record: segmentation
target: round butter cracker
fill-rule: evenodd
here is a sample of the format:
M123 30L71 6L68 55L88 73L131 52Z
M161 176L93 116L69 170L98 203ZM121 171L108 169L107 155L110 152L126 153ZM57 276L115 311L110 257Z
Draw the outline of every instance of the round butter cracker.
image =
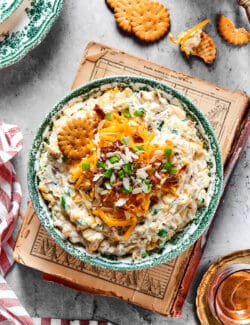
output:
M158 40L164 36L168 32L170 25L170 16L168 11L164 5L160 3L147 0L142 0L137 3L132 13L131 18L132 31L135 35L137 37L141 40L147 42L152 42Z
M89 140L93 137L95 126L88 120L81 118L75 118L66 122L66 123L60 130L57 138L58 142L58 146L63 155L68 158L73 159L80 159L84 157L90 151L87 147Z
M133 11L136 4L136 0L119 0L116 7L115 6L114 14L116 22L118 25L124 32L131 33L132 29L131 22L131 16Z
M240 28L236 29L234 24L233 23L228 17L222 15L218 17L217 28L220 35L223 39L231 44L236 45L242 45L248 43L250 40L250 33L244 28Z
M105 0L106 3L111 10L114 11L120 1L121 0Z
M193 55L201 58L204 62L208 64L212 64L216 56L216 46L214 41L211 36L204 32L202 32L201 35L201 41L199 45L195 48L193 49L192 54Z

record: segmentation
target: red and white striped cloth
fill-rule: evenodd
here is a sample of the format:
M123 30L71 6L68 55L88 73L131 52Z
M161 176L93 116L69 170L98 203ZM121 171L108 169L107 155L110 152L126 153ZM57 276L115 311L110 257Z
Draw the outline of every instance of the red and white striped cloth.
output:
M22 148L23 140L22 134L17 126L4 123L5 122L0 121L0 324L32 324L32 321L26 311L21 305L13 291L9 287L3 277L9 270L13 263L13 251L14 245L13 232L19 212L21 197L21 188L14 169L10 161Z
M65 320L46 318L31 318L19 301L17 297L5 281L4 277L12 265L13 263L13 250L14 246L13 231L18 217L21 199L21 188L14 169L10 161L22 148L23 138L19 128L14 125L10 125L0 121L0 325L54 325L107 325L111 323L100 321L90 321L86 320L76 321Z
M10 268L13 262L12 255L14 245L14 241L12 235L18 215L21 201L21 189L14 169L10 161L22 148L23 140L21 132L17 126L6 124L0 121L0 271L2 275L5 275Z

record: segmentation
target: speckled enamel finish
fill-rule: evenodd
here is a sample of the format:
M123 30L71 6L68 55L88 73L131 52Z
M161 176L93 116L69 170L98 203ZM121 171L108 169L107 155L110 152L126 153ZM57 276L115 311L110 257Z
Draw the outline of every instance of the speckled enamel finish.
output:
M0 3L0 24L7 20L16 9L20 6L23 1L24 0L12 0L6 1L8 0L1 0Z
M28 52L39 44L45 37L49 31L52 25L60 13L63 5L64 0L32 0L30 6L26 9L20 22L16 26L14 31L10 31L4 35L4 40L0 42L0 68L6 67L18 61L25 56ZM22 1L15 1L20 3L19 6Z
M220 149L214 131L205 117L191 101L182 94L166 84L158 81L141 77L123 76L115 76L92 81L80 87L73 91L59 102L48 114L38 130L33 142L32 148L30 152L28 171L28 183L30 196L35 210L43 226L57 243L70 254L79 259L94 265L115 270L134 270L152 267L172 259L180 254L196 241L209 225L217 208L221 194L223 181L223 170ZM191 118L198 124L203 131L206 140L213 153L215 166L214 165L213 186L212 196L208 206L198 210L196 217L187 225L183 231L179 233L165 245L164 249L161 254L153 254L139 261L123 260L110 260L100 256L88 254L82 246L73 244L63 238L59 231L53 225L51 217L46 205L41 197L37 188L37 180L35 168L35 164L43 139L43 133L53 117L63 106L66 103L73 98L82 95L87 97L97 91L103 86L110 85L114 86L119 84L142 89L158 89L178 99Z

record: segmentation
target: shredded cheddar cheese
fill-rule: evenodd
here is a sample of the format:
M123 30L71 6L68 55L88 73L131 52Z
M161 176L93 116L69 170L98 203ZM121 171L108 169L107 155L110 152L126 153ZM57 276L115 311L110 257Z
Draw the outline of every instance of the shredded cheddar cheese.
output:
M181 51L185 52L186 55L190 55L190 51L184 47L187 41L195 32L200 30L206 25L210 22L208 21L210 20L206 19L205 20L193 27L187 31L185 32L181 32L178 36L176 40L172 34L169 34L169 39L175 44L180 44Z

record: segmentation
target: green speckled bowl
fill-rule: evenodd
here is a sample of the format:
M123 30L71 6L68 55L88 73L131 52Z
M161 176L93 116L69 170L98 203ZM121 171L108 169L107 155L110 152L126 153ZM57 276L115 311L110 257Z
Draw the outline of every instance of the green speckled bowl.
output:
M0 24L1 24L10 17L21 4L24 1L22 0L0 0Z
M28 171L28 183L30 195L34 208L43 226L54 240L66 251L70 254L79 259L94 265L115 270L131 270L147 268L160 264L172 259L180 254L196 241L202 233L206 230L212 219L218 204L221 193L223 181L223 170L220 149L214 131L205 117L191 101L182 94L164 83L142 77L124 76L115 76L92 81L84 85L73 91L59 102L49 113L39 128L33 142L32 148L30 152ZM43 133L54 115L71 99L80 95L89 96L104 86L110 85L114 86L119 84L146 89L158 89L178 99L191 118L197 123L205 135L204 139L212 150L214 161L211 201L208 206L198 210L196 217L187 225L183 231L179 233L171 240L166 244L161 254L155 253L138 261L134 261L126 259L112 260L100 256L88 254L82 246L73 244L62 237L59 230L54 227L52 221L50 214L37 188L37 180L35 168L35 164L43 139Z
M23 13L16 22L15 27L2 31L5 21L1 27L1 20L7 20L7 15L11 15L15 10L19 10L21 6L26 5L25 0L12 0L12 7L5 4L11 2L10 0L0 0L0 10L3 1L2 16L0 11L0 69L11 65L20 60L31 50L40 44L50 30L53 24L60 13L63 5L64 0L31 0L27 1L27 9L23 8Z

